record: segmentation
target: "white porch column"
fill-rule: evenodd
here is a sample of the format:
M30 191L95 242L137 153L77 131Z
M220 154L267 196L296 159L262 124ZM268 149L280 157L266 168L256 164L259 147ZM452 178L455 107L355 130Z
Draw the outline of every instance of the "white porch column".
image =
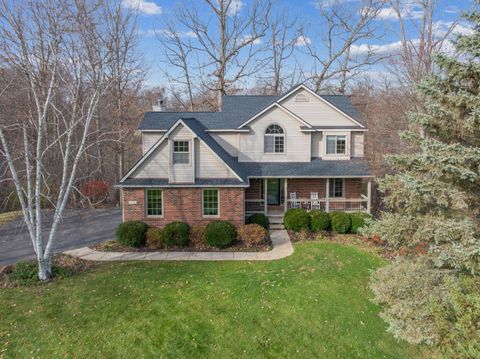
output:
M325 211L328 212L329 212L329 200L330 202L329 191L330 185L329 178L326 178L326 192L325 196L326 200L325 205Z
M367 212L370 213L371 213L371 204L372 186L372 182L371 178L369 178L367 184Z
M268 211L267 196L267 179L265 178L263 179L264 183L264 213L266 216Z
M288 209L288 180L289 179L285 178L284 183L284 211L286 212Z

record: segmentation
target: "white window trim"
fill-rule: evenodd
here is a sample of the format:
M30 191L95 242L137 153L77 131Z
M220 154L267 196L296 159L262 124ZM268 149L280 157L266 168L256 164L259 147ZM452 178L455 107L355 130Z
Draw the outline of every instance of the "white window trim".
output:
M346 191L346 182L345 178L329 178L328 181L333 180L333 185L335 181L335 180L340 179L342 180L342 192L343 196L339 197L330 197L330 193L328 193L329 199L346 199L346 195L345 197ZM333 187L329 185L329 190L331 190L334 194L334 187Z
M344 158L349 159L350 157L351 132L323 132L323 137L322 139L324 143L323 146L323 154L325 157L332 158ZM346 136L345 153L341 154L328 154L327 151L327 136Z
M272 123L267 126L264 131L263 143L264 147L263 150L264 154L269 155L286 155L286 132L284 128L280 125L276 123ZM266 136L273 137L278 136L282 136L284 140L283 143L283 152L266 152L265 139ZM267 134L266 132L268 128L273 125L279 126L283 130L283 134ZM275 142L274 144L274 150L275 148Z
M171 161L172 165L177 166L191 166L192 162L192 144L190 139L184 139L176 138L171 140L172 142L171 147L172 145L171 157ZM188 144L189 149L188 154L189 162L187 163L174 163L174 154L177 153L186 153L184 152L175 152L174 150L174 146L175 142L187 142Z
M148 218L163 218L164 216L164 189L162 188L145 188L144 195L144 205L145 217ZM161 192L161 215L149 215L148 212L148 190L160 190Z
M220 218L220 190L217 188L203 188L202 191L202 198L201 202L202 208L201 206L202 217L205 218ZM217 192L217 215L205 215L204 212L204 192L207 190L216 190Z

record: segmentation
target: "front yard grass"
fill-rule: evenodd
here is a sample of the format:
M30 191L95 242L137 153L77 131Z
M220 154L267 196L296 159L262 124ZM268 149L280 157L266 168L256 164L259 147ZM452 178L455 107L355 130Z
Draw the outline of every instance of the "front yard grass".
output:
M195 358L200 357L221 358L413 358L422 356L420 349L396 341L385 330L385 324L378 315L379 308L371 303L368 282L370 270L382 266L383 260L377 256L350 246L323 242L303 242L295 244L295 253L290 257L278 261L264 262L136 262L103 264L84 273L37 287L0 289L0 357L30 357L51 358L64 357L87 358Z

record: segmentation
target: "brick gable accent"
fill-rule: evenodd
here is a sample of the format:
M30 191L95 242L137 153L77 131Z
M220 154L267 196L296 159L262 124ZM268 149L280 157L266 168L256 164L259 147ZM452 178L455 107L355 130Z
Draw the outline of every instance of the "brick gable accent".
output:
M203 188L160 188L163 192L163 217L147 217L145 211L145 188L124 188L122 192L124 221L133 220L141 220L152 226L162 227L171 222L178 221L183 221L193 225L205 225L214 220L226 220L237 226L244 224L244 188L218 188L219 192L219 217L212 218L202 217L202 198Z

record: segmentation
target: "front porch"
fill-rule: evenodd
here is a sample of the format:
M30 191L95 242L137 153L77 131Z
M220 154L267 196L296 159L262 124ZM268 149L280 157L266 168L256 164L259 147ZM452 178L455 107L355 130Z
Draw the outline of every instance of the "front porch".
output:
M256 213L262 213L268 216L282 216L289 208L302 208L308 211L314 209L325 211L362 212L371 213L371 184L372 178L342 178L337 177L333 178L250 178L250 186L245 191L245 212L246 216Z

